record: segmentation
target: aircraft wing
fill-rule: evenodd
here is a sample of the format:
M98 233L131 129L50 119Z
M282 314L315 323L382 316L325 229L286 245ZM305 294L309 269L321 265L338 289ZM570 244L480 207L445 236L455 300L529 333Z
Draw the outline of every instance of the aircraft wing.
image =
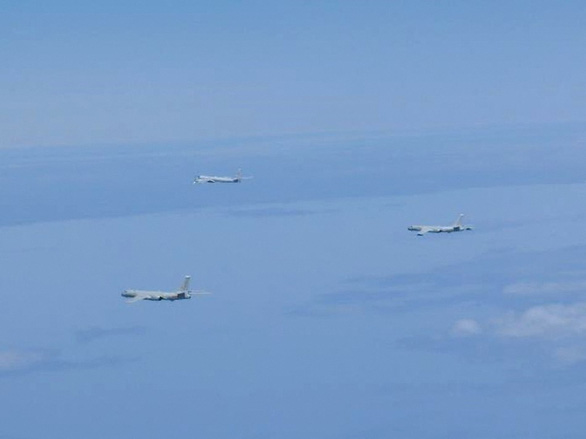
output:
M127 303L135 303L139 301L147 299L151 299L157 296L153 296L153 294L143 293L145 292L141 293L137 293L137 295L128 299L126 302Z
M190 293L192 295L210 295L213 293L203 290L197 290Z
M145 299L146 297L147 296L138 295L136 296L131 298L127 300L126 299L126 303L134 303Z
M420 231L418 231L417 235L420 236L422 236L432 230L432 228L430 227L422 227Z
M197 176L194 180L194 184L199 183L215 183L215 177L207 176Z

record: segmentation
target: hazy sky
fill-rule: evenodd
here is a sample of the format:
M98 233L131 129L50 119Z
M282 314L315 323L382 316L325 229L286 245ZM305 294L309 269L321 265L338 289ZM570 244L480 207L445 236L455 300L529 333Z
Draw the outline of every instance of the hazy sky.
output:
M2 258L0 336L0 439L102 439L199 437L225 439L327 439L582 438L586 429L586 272L585 197L586 141L584 60L586 7L582 2L505 1L501 2L376 1L246 2L18 2L2 5L0 16L0 254ZM188 273L195 287L215 294L177 303L125 303L119 294L126 288L167 290L177 288ZM406 230L411 223L450 224L462 211L473 232L418 237ZM195 173L229 175L240 167L255 178L238 185L191 185Z
M3 2L0 18L0 51L3 61L0 70L0 146L143 142L275 134L376 129L402 130L584 120L586 80L584 76L586 36L586 5L581 1L315 1L98 1L42 1Z

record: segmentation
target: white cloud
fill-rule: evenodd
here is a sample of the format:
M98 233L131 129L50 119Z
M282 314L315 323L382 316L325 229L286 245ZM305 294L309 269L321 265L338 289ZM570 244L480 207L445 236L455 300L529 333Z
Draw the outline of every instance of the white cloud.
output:
M503 337L512 337L516 338L531 337L556 338L586 335L586 303L577 303L570 305L566 305L554 304L532 307L520 314L516 313L510 313L506 317L495 322L496 326L496 333Z
M566 366L586 362L586 301L570 304L549 304L531 307L522 312L509 312L500 318L482 324L472 319L462 319L455 322L451 329L450 334L454 337L460 338L477 336L481 334L503 340L515 340L519 343L537 342L541 349L549 354L554 362L561 366Z
M39 352L17 351L0 351L0 371L3 372L26 369L36 364L45 360L45 355Z
M463 319L457 321L453 326L451 331L452 335L460 337L465 337L472 336L480 334L482 330L479 324L475 320L469 319Z
M586 281L577 281L575 282L546 282L542 283L534 282L524 282L514 283L506 286L503 290L504 294L525 295L559 294L563 293L580 292L586 291Z

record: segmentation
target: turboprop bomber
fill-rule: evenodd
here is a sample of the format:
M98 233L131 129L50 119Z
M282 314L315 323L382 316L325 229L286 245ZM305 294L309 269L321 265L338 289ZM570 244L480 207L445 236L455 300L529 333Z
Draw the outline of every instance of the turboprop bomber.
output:
M228 176L212 176L200 175L196 176L193 182L194 184L209 183L239 183L244 180L254 178L251 176L245 176L247 177L242 176L241 168L239 169L234 177Z
M416 231L418 236L422 236L427 233L448 233L465 231L472 230L472 226L467 226L462 224L462 219L464 216L464 214L460 214L457 220L452 225L448 226L441 226L419 225L412 225L408 227L408 231Z
M122 292L121 296L128 298L127 303L134 303L142 300L159 301L165 300L172 301L190 299L194 295L210 294L209 292L201 291L190 291L189 287L191 276L185 276L184 282L178 290L169 292L163 291L140 290L128 289Z

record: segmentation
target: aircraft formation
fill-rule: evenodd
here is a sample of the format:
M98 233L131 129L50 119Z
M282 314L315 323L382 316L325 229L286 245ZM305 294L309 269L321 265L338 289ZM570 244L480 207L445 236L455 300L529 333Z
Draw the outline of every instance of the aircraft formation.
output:
M205 291L193 291L189 289L191 276L185 276L184 282L177 291L162 291L144 290L128 289L123 291L121 296L127 298L126 303L134 303L145 300L152 301L173 301L190 299L195 295L212 294ZM452 233L472 230L471 226L462 224L462 220L465 214L460 214L455 222L451 225L444 226L424 225L410 225L407 230L417 232L417 236L423 236L428 233ZM197 175L194 179L193 184L214 183L240 183L246 179L252 179L252 176L243 177L241 169L238 170L235 176L217 176Z

